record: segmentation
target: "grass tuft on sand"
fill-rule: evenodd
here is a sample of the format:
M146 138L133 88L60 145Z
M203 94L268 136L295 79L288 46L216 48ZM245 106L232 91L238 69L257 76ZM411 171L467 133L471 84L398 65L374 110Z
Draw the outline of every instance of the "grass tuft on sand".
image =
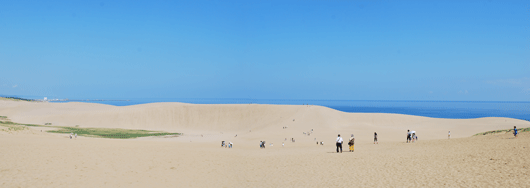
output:
M513 129L505 129L501 130L497 130L484 132L475 134L474 136L487 135L493 134L506 133L504 134L509 133L513 131ZM519 133L524 132L528 132L530 131L530 127L526 127L528 128L518 128L518 131Z

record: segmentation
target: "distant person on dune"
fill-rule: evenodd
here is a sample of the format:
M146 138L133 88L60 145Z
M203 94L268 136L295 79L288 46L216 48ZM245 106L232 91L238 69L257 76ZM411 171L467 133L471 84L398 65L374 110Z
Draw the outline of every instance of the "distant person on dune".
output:
M516 126L514 126L514 133L513 133L515 137L516 139L517 137L518 132Z
M377 143L378 145L377 133L375 131L374 134L374 144L376 144Z
M77 137L77 133L75 133L75 140Z
M336 150L338 154L339 152L339 147L340 149L340 153L342 153L342 146L343 140L340 136L340 134L338 134L338 136L336 140L336 145L337 149Z
M349 150L350 152L354 152L354 143L355 139L352 133L350 140L349 138L348 146L349 144Z
M227 147L232 148L233 147L233 143L229 141L229 146Z
M451 134L449 130L448 133L448 139L450 139Z
M407 142L408 144L410 140L411 142L412 137L411 139L412 136L410 130L407 130Z

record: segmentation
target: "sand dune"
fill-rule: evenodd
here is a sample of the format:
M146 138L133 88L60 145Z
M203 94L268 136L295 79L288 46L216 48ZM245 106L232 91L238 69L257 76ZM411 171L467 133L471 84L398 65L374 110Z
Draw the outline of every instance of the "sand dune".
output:
M254 138L258 136L276 142L293 137L301 139L308 138L333 142L336 134L341 133L345 135L355 134L358 140L369 142L373 139L373 131L378 132L380 141L405 141L407 129L417 131L419 140L442 139L447 137L447 131L452 131L452 138L468 137L480 132L499 129L508 129L514 126L530 126L529 122L510 118L490 118L468 119L463 120L432 118L395 114L359 113L346 113L320 106L284 105L235 104L221 105L207 105L176 103L155 103L121 107L89 103L44 103L0 101L0 114L7 116L15 122L39 124L50 123L61 126L70 126L120 128L155 130L174 132L180 132L191 135L215 135L228 139L236 134L241 137ZM304 137L303 132L307 132L312 129L315 131L312 135Z
M183 132L183 136L169 139L157 137L123 140L80 137L76 140L70 140L64 135L42 133L37 129L15 133L0 132L0 187L176 187L340 187L353 186L402 187L406 186L419 187L502 187L509 186L524 187L530 183L528 172L529 164L530 134L524 132L516 140L509 134L470 137L475 133L498 129L518 127L530 127L530 122L507 118L485 118L460 120L432 118L393 114L346 113L318 106L270 105L201 105L177 103L157 103L122 107L85 103L41 103L0 100L0 115L7 116L14 122L41 124L50 123L54 125L92 127L112 127ZM343 134L346 140L353 133L356 138L356 152L336 154L334 144L337 132ZM413 144L405 144L406 129L416 130L420 140ZM234 142L234 149L219 148L221 140ZM258 146L260 139L275 145L262 150ZM373 131L378 131L380 145L372 144ZM285 147L280 146L285 138L295 138L296 142L285 142ZM326 142L324 146L316 146L315 139ZM447 130L452 131L452 139L447 139ZM302 134L312 129L314 133L309 136Z

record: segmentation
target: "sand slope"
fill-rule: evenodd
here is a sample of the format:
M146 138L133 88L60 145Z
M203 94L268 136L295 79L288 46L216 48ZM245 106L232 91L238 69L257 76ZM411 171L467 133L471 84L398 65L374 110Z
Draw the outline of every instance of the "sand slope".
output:
M302 146L290 143L283 147L273 146L266 149L252 148L241 148L237 143L233 149L220 148L216 145L199 142L188 143L156 140L120 140L85 138L71 140L59 136L24 134L0 134L0 187L186 187L341 187L352 186L403 187L407 186L416 187L524 187L530 184L529 174L530 160L530 134L524 133L517 139L513 139L511 135L507 134L445 140L433 140L407 144L400 142L384 142L377 145L363 143L356 146L356 152L336 154L332 145L320 146Z
M0 101L0 115L6 115L15 122L40 124L49 123L61 126L70 126L120 128L155 130L174 132L180 132L190 135L208 135L217 139L225 140L230 139L237 134L238 138L257 139L265 139L271 142L280 142L287 138L319 140L333 142L337 133L341 133L348 138L350 134L355 134L358 141L371 142L373 138L373 131L378 132L380 141L405 141L407 129L417 131L419 140L442 139L447 138L447 131L451 130L453 138L469 137L479 132L500 129L508 129L517 126L530 127L530 122L508 118L451 119L443 119L394 114L346 113L320 106L240 104L236 105L205 105L174 103L157 103L119 107L107 105L88 103L47 103ZM310 136L305 136L302 132L309 132L312 128L315 132Z
M487 118L460 120L431 118L392 114L356 114L339 112L328 108L315 106L255 105L196 105L177 103L160 103L120 107L106 105L82 103L41 103L4 101L0 100L0 115L4 115L16 122L43 124L49 121L55 125L94 127L116 127L183 132L184 136L176 138L145 138L129 140L119 140L81 137L72 141L65 135L41 133L39 129L9 133L0 131L0 187L231 187L341 187L352 186L403 187L407 186L418 187L523 187L530 184L528 173L530 157L530 134L524 133L516 139L510 134L469 137L478 132L517 127L530 127L530 122L507 118ZM335 153L334 141L337 133L343 133L345 140L353 132L357 139L355 152ZM421 141L411 144L405 144L406 129L416 130ZM221 139L234 142L234 148L230 149L219 147ZM264 149L258 147L260 139L275 144ZM378 131L380 144L372 144L373 131ZM296 143L285 142L285 148L280 145L285 138L296 138ZM314 138L326 142L324 146L315 145ZM310 137L301 133L312 129L314 133ZM447 129L452 131L452 139L447 140Z

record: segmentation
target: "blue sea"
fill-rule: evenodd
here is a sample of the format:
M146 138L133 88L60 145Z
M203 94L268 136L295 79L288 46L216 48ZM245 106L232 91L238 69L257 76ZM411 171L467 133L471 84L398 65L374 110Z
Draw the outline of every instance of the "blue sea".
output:
M386 113L403 114L421 116L439 118L464 119L487 117L503 117L530 120L530 102L514 102L492 101L398 101L376 100L291 100L269 99L193 99L187 98L185 99L141 99L119 100L72 100L70 101L89 102L107 104L118 106L123 106L159 102L177 102L197 104L268 104L301 105L305 104L314 105L319 105L346 112L369 113Z

